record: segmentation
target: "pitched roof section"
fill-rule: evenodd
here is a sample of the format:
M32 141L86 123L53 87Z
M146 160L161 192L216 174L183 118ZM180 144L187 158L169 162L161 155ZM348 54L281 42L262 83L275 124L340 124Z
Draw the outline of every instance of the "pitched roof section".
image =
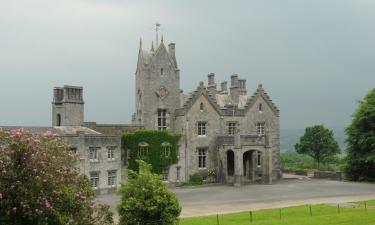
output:
M205 96L208 101L213 107L217 112L219 114L221 114L220 106L218 105L216 100L215 98L204 85L203 81L202 83L201 81L200 83L196 90L193 92L191 94L185 103L184 102L183 108L179 109L176 110L176 115L185 115L195 103L200 96Z
M269 96L265 90L262 86L262 84L259 84L257 89L255 93L249 98L245 106L245 111L249 110L255 103L258 97L262 97L264 100L269 106L276 116L279 116L279 110L275 104L274 104Z

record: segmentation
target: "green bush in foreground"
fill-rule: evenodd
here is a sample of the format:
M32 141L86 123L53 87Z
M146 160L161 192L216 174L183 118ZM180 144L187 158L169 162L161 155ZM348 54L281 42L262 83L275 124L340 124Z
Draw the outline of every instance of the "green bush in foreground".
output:
M203 183L203 178L201 174L200 173L196 173L192 175L190 175L189 180L189 184L198 185L204 184Z
M137 160L139 168L139 173L133 171L129 171L128 179L126 183L122 183L120 190L122 196L121 201L118 206L118 210L120 218L119 225L171 225L176 223L181 211L176 195L168 190L166 186L164 185L160 175L151 173L151 166L143 161Z

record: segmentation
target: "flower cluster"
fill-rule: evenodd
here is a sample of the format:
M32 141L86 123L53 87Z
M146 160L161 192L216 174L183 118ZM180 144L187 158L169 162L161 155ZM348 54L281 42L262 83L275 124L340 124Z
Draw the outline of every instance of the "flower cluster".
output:
M75 224L95 224L96 219L93 204L94 196L87 178L79 173L78 162L79 164L79 154L69 151L68 145L50 131L39 136L30 134L21 129L8 131L0 131L0 220L6 224L71 224L73 220Z

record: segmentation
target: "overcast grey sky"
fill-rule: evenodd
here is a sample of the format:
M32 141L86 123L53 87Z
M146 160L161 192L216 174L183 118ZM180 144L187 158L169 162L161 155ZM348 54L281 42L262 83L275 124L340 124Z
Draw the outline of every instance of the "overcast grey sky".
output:
M215 71L218 83L226 79L234 72L247 79L248 93L254 93L258 83L262 83L281 111L281 127L286 128L302 128L308 125L323 123L330 127L341 127L346 126L359 101L368 90L375 87L375 0L308 0L210 1L194 0L185 1L93 0L0 0L0 125L51 125L52 87L67 84L84 86L85 110L85 120L106 123L130 123L134 107L134 77L140 36L145 46L149 46L154 38L153 23L160 21L165 42L175 42L177 58L181 72L181 86L186 93L196 88L200 80L206 81L206 74Z

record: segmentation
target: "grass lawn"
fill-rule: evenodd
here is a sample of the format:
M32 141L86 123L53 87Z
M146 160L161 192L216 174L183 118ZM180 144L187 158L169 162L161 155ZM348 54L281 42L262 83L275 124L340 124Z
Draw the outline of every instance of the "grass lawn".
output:
M365 211L363 204L355 207L344 207L342 206L339 208L335 206L326 205L320 204L322 205L311 205L312 217L310 213L310 207L305 205L303 206L281 208L281 220L280 217L280 209L274 209L255 211L252 214L253 223L250 223L250 213L247 212L219 215L219 225L247 225L251 224L258 225L375 225L375 208L371 207ZM181 219L180 225L217 225L217 216L207 216L205 217L198 217ZM369 201L368 205L375 205L375 201Z

